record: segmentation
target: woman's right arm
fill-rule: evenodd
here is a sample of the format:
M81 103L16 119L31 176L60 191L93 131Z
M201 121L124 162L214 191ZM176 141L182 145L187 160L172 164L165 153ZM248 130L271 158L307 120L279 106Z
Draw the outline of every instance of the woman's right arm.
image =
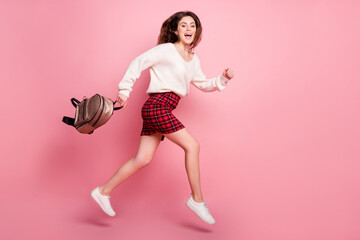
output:
M140 55L133 60L130 64L123 78L120 82L118 86L119 88L119 96L117 99L121 100L120 104L128 100L124 97L128 98L132 90L132 87L137 79L140 77L142 71L155 64L156 64L157 60L156 55L156 47L153 48Z

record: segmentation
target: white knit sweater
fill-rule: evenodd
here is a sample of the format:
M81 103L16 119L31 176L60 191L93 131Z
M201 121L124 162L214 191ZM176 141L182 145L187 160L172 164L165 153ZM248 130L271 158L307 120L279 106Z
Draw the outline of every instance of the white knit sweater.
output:
M135 58L130 64L123 78L119 84L119 92L129 97L132 87L137 79L139 78L142 71L150 67L150 75L151 77L149 86L146 92L148 94L162 92L173 92L182 97L186 96L189 92L190 83L205 92L209 92L217 90L221 91L226 87L228 79L221 75L215 78L207 79L201 70L199 57L194 53L193 59L187 63L177 51L175 47L172 43L165 43L156 46Z

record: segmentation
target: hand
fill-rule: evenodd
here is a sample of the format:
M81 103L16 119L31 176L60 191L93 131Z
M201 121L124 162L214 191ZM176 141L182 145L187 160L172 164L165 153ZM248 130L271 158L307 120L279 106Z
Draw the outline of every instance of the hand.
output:
M228 79L229 80L230 80L234 77L234 73L232 69L228 68L226 68L222 74L222 75Z
M128 97L126 95L119 93L116 99L116 100L120 105L120 106L124 107L126 106L128 101Z

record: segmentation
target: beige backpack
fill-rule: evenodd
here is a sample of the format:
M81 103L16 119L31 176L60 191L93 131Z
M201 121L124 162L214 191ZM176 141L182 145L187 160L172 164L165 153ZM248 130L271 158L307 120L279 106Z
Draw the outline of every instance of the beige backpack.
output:
M82 102L72 97L71 102L76 109L75 118L72 118L64 116L62 121L67 124L76 128L77 131L81 133L90 134L97 128L105 124L109 120L112 115L114 110L118 110L123 107L114 107L115 103L109 98L107 98L98 94L96 94L90 98L84 98Z

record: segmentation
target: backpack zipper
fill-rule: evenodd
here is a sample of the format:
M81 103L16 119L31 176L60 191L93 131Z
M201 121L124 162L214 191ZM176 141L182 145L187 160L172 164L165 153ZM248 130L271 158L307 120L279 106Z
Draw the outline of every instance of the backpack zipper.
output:
M85 113L86 107L87 99L83 100L85 101L82 107L83 109L83 115L82 118L83 116L82 121L84 121L85 117Z
M103 97L100 96L100 101L101 99L100 107L102 102L102 108L99 116L95 122L92 126L93 128L95 126L100 119L103 113L104 109L104 103L105 105Z

